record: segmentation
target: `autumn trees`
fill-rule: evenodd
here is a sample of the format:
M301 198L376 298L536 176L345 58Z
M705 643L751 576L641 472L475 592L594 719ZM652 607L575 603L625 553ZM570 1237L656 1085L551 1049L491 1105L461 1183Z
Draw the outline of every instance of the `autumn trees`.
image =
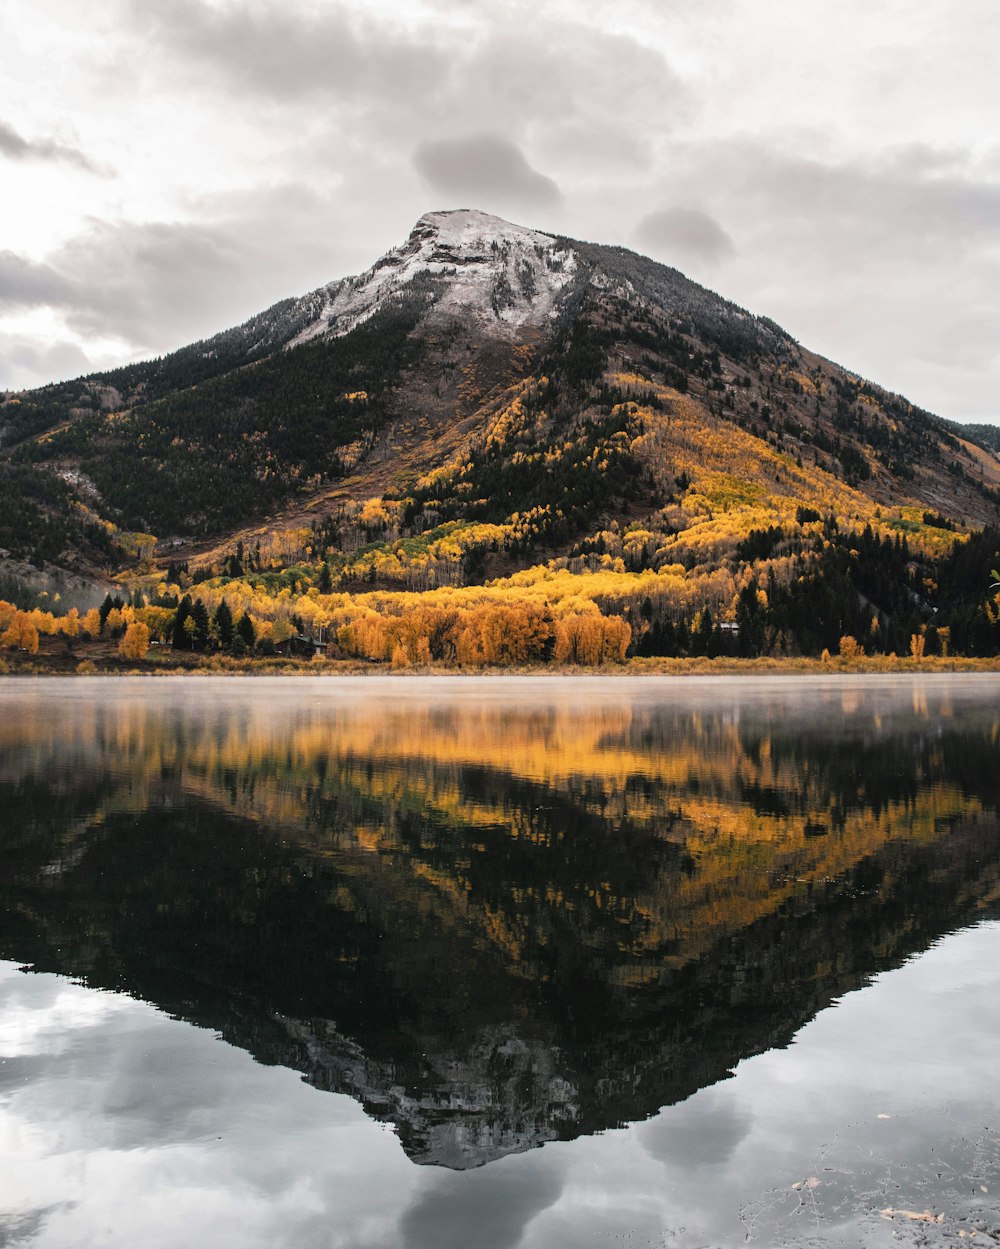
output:
M418 664L440 663L447 666L508 668L552 663L595 666L624 661L631 635L630 627L620 618L603 616L597 610L555 618L551 609L539 604L516 601L471 607L416 608L399 615L385 615L369 610L339 628L336 634L337 647L347 656L389 662L396 668Z
M140 621L134 621L128 624L118 646L118 653L121 658L138 661L144 659L149 649L150 639L150 632L148 627Z

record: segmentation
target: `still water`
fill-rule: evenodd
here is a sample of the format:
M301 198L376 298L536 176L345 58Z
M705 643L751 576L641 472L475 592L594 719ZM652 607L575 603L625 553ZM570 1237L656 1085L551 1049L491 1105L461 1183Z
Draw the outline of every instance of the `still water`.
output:
M1000 678L741 679L3 680L0 693L0 1245L391 1249L539 1249L996 1243L1000 1238Z

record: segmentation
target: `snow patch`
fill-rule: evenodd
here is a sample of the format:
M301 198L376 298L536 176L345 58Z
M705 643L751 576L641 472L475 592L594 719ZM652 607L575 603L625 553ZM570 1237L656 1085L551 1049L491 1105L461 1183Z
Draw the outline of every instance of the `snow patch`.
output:
M384 255L365 274L333 283L305 297L301 305L313 300L314 317L286 346L293 347L323 336L339 337L350 332L410 285L420 275L436 275L442 279L442 290L429 317L433 320L472 315L483 325L507 333L528 324L544 325L557 315L561 297L573 283L579 267L575 251L552 236L510 223L480 211L456 210L422 215L405 243Z

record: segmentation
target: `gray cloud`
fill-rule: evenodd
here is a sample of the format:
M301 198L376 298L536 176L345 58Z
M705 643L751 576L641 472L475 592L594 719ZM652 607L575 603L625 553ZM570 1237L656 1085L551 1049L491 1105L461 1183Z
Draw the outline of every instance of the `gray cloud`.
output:
M416 168L435 192L472 207L487 207L498 204L519 205L543 208L557 204L561 197L559 189L554 181L531 168L521 151L511 142L496 134L482 134L424 143L418 146L414 158Z
M606 32L580 23L552 20L541 13L524 14L531 34L513 33L511 21L486 24L467 52L460 44L454 50L454 68L444 102L450 110L457 105L473 111L483 130L496 128L498 119L504 119L506 129L522 126L536 144L544 144L558 127L573 126L600 133L610 126L621 132L630 132L646 146L652 136L671 132L693 114L690 93L660 51L644 45L631 36ZM585 169L590 159L586 150L577 151L564 150L567 161Z
M430 135L452 132L459 116L467 132L502 133L515 143L545 144L557 127L578 127L599 137L612 117L623 136L631 118L637 131L670 129L690 114L686 88L660 52L627 35L608 33L581 23L548 17L543 8L523 11L530 30L520 30L510 11L475 13L476 28L431 22L408 27L382 20L363 20L339 3L304 12L273 0L255 0L240 6L212 6L201 0L131 1L132 23L152 54L143 66L161 81L183 79L185 89L213 97L234 95L244 106L251 100L293 110L308 106L313 96L349 109L349 128L337 116L338 135L356 140L368 160L374 151L407 150ZM134 54L121 61L131 74ZM313 126L318 118L299 114Z
M853 0L807 12L766 0L752 10L725 0L681 8L639 0L599 0L579 10L559 0L429 0L403 7L352 0L107 0L98 37L70 0L46 0L61 17L67 57L58 100L17 130L0 126L0 151L15 178L40 159L69 178L82 153L38 136L76 133L50 117L54 106L79 127L83 149L120 151L128 173L112 198L92 179L73 226L73 190L45 218L62 237L76 229L77 243L49 249L29 217L2 244L36 258L16 272L7 261L6 308L24 308L46 291L80 333L122 335L134 350L162 351L240 320L272 300L364 268L429 208L478 206L571 236L632 245L713 282L724 294L787 325L802 341L945 413L993 415L1000 290L1000 148L985 144L995 91L985 31L1000 21L990 0L972 0L961 20L941 20L940 0L917 0L904 40L892 15ZM795 129L780 121L798 79L809 84ZM469 135L498 145L495 169L477 165ZM13 66L12 88L31 94L30 68Z
M544 155L547 167L558 170L565 169L570 176L601 184L607 182L609 174L616 177L642 175L648 171L652 162L652 146L647 136L637 132L636 127L592 118L578 121L571 119L549 127L536 138L535 151Z
M646 216L638 223L635 233L638 244L660 258L665 259L690 257L711 262L730 254L735 250L731 238L711 215L700 209L675 206L654 212Z
M705 1167L717 1168L731 1157L749 1134L753 1125L752 1115L734 1102L731 1090L712 1088L700 1092L683 1103L669 1108L638 1130L640 1142L651 1156L664 1163L685 1171L695 1171Z
M180 54L183 63L204 62L223 72L230 86L254 95L290 100L315 93L340 96L371 95L385 88L394 95L430 90L448 69L442 53L428 37L401 37L386 24L362 24L339 4L309 12L297 11L276 0L254 0L240 5L214 6L199 0L132 0L133 23L149 37Z
M468 1249L472 1246L490 1246L494 1249L511 1249L518 1244L529 1221L558 1200L563 1184L540 1161L534 1170L496 1167L458 1174L448 1174L423 1191L415 1204L402 1218L400 1226L405 1244L411 1249Z
M11 252L0 252L0 312L46 307L60 311L69 329L85 338L118 338L145 352L170 350L234 325L282 298L299 294L345 272L362 270L372 259L366 248L357 254L349 215L333 211L327 199L293 184L263 192L205 197L189 206L197 221L114 222L91 220L85 230L58 248L41 263ZM9 338L0 385L28 385L23 373L32 367L32 337ZM34 362L41 366L44 359L35 353Z
M726 258L723 294L778 321L808 346L948 417L996 419L995 380L1000 317L996 294L1000 280L1000 186L991 171L959 147L938 150L910 144L851 159L811 154L803 136L735 139L675 149L670 178L659 190L675 201L723 206L727 219L739 224L740 249Z
M0 1212L0 1245L9 1246L28 1243L36 1239L43 1230L46 1223L53 1214L72 1209L74 1202L63 1202L15 1212Z
M64 306L75 299L74 284L50 265L36 262L10 251L0 251L0 311L41 306Z
M28 160L51 161L66 163L91 173L104 174L108 172L93 162L79 149L47 139L28 140L6 122L0 120L0 154L12 160Z
M957 253L987 238L1000 239L1000 183L982 176L966 152L935 150L912 145L880 151L877 156L850 160L827 159L782 149L780 142L752 138L727 140L681 154L680 165L686 165L674 182L714 199L726 198L739 207L742 224L753 237L778 232L788 246L803 238L830 250L849 237L855 250L876 243L882 256L890 252L902 259L942 259L941 251L929 257L924 249L930 244Z
M43 342L22 334L0 334L0 390L15 390L31 388L48 382L82 376L91 370L91 361L77 344L63 340Z
M164 350L207 336L242 320L286 296L300 294L345 271L350 254L337 240L340 235L350 236L326 200L298 186L282 186L258 194L207 197L193 207L196 222L91 222L88 229L54 252L35 284L52 275L53 302L65 309L68 326L83 335L118 336L145 350Z

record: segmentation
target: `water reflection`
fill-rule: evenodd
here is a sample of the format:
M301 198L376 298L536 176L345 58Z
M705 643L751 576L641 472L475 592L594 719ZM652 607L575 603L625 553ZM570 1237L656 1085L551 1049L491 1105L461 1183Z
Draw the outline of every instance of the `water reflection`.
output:
M964 923L995 911L1000 893L1000 682L985 679L852 680L822 682L370 681L7 682L0 691L0 783L5 871L0 890L0 956L138 996L181 1018L208 1026L261 1061L301 1071L313 1086L352 1095L372 1117L391 1123L412 1160L464 1170L552 1140L568 1140L643 1119L723 1079L741 1059L784 1045L822 1007ZM693 1175L738 1153L752 1128L744 1110L708 1093L699 1105L697 1140L651 1134L645 1146L657 1164ZM541 1174L520 1195L538 1214L552 1198ZM413 1244L435 1221L419 1201L407 1215ZM498 1172L496 1219L516 1218Z

